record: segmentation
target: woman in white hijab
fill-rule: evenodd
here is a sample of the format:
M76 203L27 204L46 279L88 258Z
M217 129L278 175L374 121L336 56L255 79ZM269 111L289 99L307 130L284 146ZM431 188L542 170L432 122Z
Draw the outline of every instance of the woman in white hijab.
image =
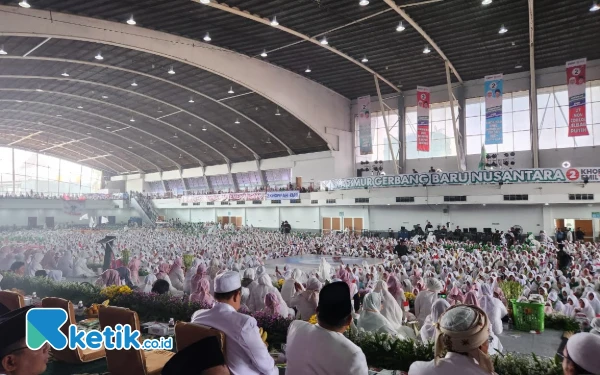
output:
M382 299L380 294L376 292L371 292L365 296L357 327L363 329L368 332L381 333L387 333L393 335L397 335L397 332L392 325L380 312L382 305Z
M149 293L152 291L152 287L155 282L156 282L157 278L155 274L154 273L150 273L145 277L143 291L145 293Z
M191 288L191 280L193 276L197 273L198 266L200 265L200 261L198 258L194 258L194 259L190 268L186 271L184 280L183 291L186 293L192 293Z
M488 316L492 330L494 334L498 335L502 333L503 329L502 318L508 314L508 313L503 303L497 298L493 297L492 291L491 287L487 284L483 284L481 288L481 292L482 296L479 299L480 308L485 311Z
M262 311L265 307L265 297L268 293L272 292L278 297L279 301L279 306L282 316L286 317L290 315L293 317L294 312L293 309L289 309L286 303L283 299L279 291L273 285L270 277L266 272L260 276L258 280L258 284L251 293L249 298L248 305L250 311ZM285 312L289 312L286 314Z
M319 278L324 281L327 280L331 280L331 275L330 277L331 269L331 265L327 262L325 258L321 258L319 267L318 272Z
M296 268L292 272L290 277L285 280L281 290L281 294L285 302L289 305L291 305L292 297L296 294L296 290L295 286L297 282L301 286L301 290L305 290L300 283L300 279L302 274L302 271Z
M417 296L414 303L415 309L415 314L420 325L423 325L427 316L430 315L432 306L434 301L438 299L438 292L442 290L442 285L440 281L434 278L428 278L426 281L426 286L427 290L421 291Z
M446 310L450 308L450 304L444 299L438 299L433 303L430 316L428 315L423 326L422 326L420 330L421 340L425 343L429 341L435 341L435 334L436 330L435 325L439 320L441 316Z
M82 255L75 262L73 269L73 276L76 277L84 276L85 277L90 277L95 276L95 273L87 267L87 259L86 257Z
M387 283L382 280L378 280L375 286L374 291L380 294L382 299L383 307L381 310L381 314L389 321L397 332L402 326L403 317L403 313L401 308L395 298L391 294L388 290Z
M600 315L600 301L597 294L593 291L589 291L588 293L587 291L587 297L590 302L590 304L594 311L595 315Z
M67 250L64 255L60 258L57 264L57 268L62 271L63 278L64 277L70 277L72 276L73 266L73 258L71 250Z
M575 317L576 312L575 309L578 305L578 300L576 299L578 298L573 295L569 295L567 299L567 303L566 303L563 311L564 315L568 316L569 317Z
M577 313L576 315L581 315L582 317L585 315L589 322L594 319L596 315L593 308L592 307L589 300L582 297L579 301L578 309L576 309Z
M36 272L43 269L41 262L44 256L42 253L37 253L33 255L32 259L27 265L26 269L25 276L32 277L34 277Z
M590 333L597 334L595 335L600 335L600 318L597 317L592 320L590 325L591 329Z
M292 298L289 306L297 308L298 312L296 317L307 322L311 316L315 314L319 299L319 294L322 284L317 278L311 277L307 282L306 290L300 291Z

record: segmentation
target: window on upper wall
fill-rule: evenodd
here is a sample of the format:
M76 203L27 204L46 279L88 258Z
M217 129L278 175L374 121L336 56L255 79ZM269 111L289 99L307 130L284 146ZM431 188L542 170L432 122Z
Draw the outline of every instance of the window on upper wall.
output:
M587 125L589 136L568 137L569 104L567 86L565 85L539 89L537 99L538 103L539 145L539 149L549 149L568 148L592 146L600 146L600 81L592 81L586 83L586 115Z
M486 152L491 153L521 151L526 151L531 150L529 99L529 91L519 91L521 92L507 93L503 94L502 108L503 112L502 120L503 132L503 143L496 145L485 145ZM485 141L485 101L483 96L466 100L466 140L467 154L481 154L481 148Z
M388 160L392 160L384 119L381 112L371 112L371 131L373 150L372 154L361 155L360 151L358 117L355 117L355 160L357 164L363 161ZM399 135L398 120L398 116L396 111L385 111L386 119L390 131L392 147L394 154L397 158L399 147L397 139Z
M417 151L417 107L406 107L406 159L414 159L438 157L456 156L455 134L451 110L449 102L431 104L430 109L430 152ZM455 104L455 116L458 116L458 106Z

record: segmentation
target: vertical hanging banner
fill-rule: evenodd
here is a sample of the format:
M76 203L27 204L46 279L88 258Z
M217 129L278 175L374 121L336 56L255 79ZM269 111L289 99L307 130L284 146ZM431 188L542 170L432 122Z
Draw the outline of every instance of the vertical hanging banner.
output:
M501 74L486 76L484 80L484 88L486 111L485 140L485 145L499 144L503 143L502 110L503 80L503 75Z
M364 96L357 99L358 103L358 115L359 137L360 155L366 155L373 153L372 141L371 120L370 106L371 104L370 96Z
M429 117L430 99L430 89L427 87L417 86L417 150L422 151L429 152L430 148L430 127L429 129L430 121Z
M585 92L586 86L586 58L566 62L566 67L568 88L569 106L569 114L568 137L586 136L589 135L586 119L586 96Z

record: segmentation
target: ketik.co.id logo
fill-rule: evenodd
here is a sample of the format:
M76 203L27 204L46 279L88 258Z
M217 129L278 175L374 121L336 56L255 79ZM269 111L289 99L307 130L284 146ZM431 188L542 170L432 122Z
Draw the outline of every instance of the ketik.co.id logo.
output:
M139 349L149 350L160 349L171 350L173 346L173 338L147 339L141 344L139 340L140 332L132 329L130 325L116 325L114 329L110 327L106 327L101 331L96 330L84 331L78 329L77 325L73 324L69 325L69 338L59 329L67 322L68 316L65 310L58 308L33 308L26 313L26 346L33 350L39 350L47 341L53 349L62 350L68 347L73 350L77 348L98 350L103 347L108 350Z

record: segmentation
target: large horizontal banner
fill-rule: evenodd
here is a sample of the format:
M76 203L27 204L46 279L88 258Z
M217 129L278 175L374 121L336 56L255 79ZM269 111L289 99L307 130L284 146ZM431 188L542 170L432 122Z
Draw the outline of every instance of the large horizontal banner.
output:
M409 174L393 176L377 176L330 180L321 182L321 190L332 190L355 189L374 187L414 187L424 185L453 185L503 183L548 183L571 182L582 182L586 180L590 182L600 182L600 168L572 168L568 169L556 168L544 168L542 169L527 169L484 171L450 172Z
M115 200L128 199L128 193L92 193L76 195L70 195L65 193L60 198L66 201L74 201L97 200Z
M268 200L292 200L299 199L300 197L300 192L298 191L278 191L274 192L267 192L266 195L265 199Z
M214 202L231 201L243 201L264 200L266 195L265 192L246 192L242 193L225 193L221 194L199 195L192 195L182 196L179 201L182 203Z
M85 209L85 202L81 201L63 201L63 212L69 215L75 215L80 216L83 212Z

